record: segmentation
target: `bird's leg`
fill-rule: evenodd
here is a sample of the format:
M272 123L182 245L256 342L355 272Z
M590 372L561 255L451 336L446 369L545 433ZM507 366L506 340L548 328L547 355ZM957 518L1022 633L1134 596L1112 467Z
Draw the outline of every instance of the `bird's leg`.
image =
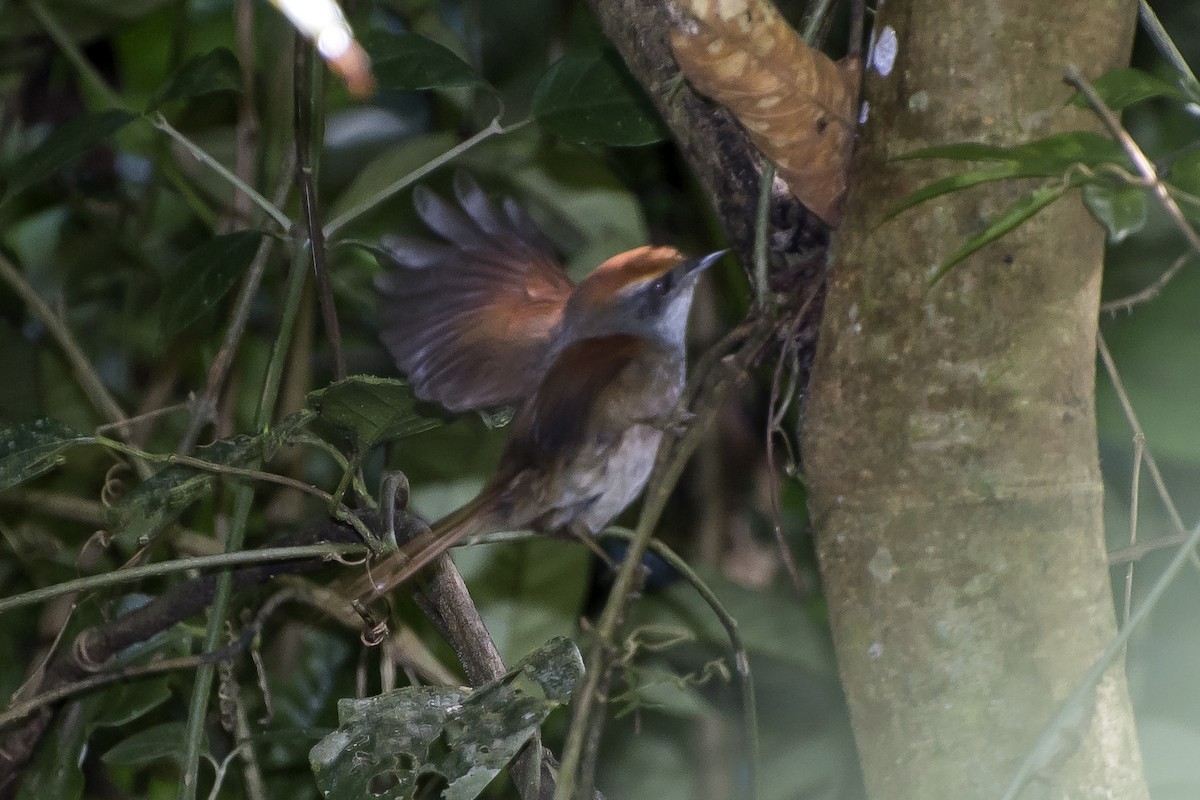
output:
M574 521L565 526L564 531L569 537L577 539L596 555L614 574L619 566L599 544L594 534L578 521Z

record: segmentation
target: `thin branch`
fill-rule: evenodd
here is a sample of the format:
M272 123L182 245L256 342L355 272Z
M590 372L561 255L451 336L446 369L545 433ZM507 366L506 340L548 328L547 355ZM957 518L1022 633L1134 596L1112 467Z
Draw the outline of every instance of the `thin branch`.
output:
M296 249L285 286L285 297L278 331L272 349L254 422L254 430L265 430L271 422L282 376L283 366L290 348L295 321L306 280L307 271L301 248ZM182 780L178 797L182 800L195 800L198 771L206 715L215 669L210 665L202 665L196 672L185 731L184 753L181 762ZM212 652L218 649L233 590L233 575L227 571L219 575L203 644L203 652ZM233 514L226 543L226 551L231 553L241 550L254 498L253 486L239 486L235 493Z
M1139 16L1143 27L1153 40L1160 52L1185 79L1190 86L1193 92L1200 92L1200 83L1183 56L1149 4L1146 0L1139 0Z
M758 358L772 328L767 320L761 318L744 324L709 349L685 390L682 406L687 407L701 393L704 400L695 403L695 420L680 440L664 440L648 483L638 524L596 627L595 644L590 651L583 681L575 693L573 714L563 751L561 776L554 800L570 800L579 791L589 795L591 781L580 770L588 744L596 740L602 730L604 718L598 707L603 687L609 680L619 632L641 571L641 561L671 493L679 478L690 455L714 424L725 394L746 378L745 368ZM741 342L740 351L730 360L716 364L735 342Z
M0 252L0 276L24 302L30 311L47 329L63 353L76 379L95 408L102 416L116 427L123 438L130 436L129 419L109 391L64 321L60 319L29 283L21 271ZM134 461L135 467L142 478L148 477L151 473L145 463Z
M223 568L270 562L369 554L369 548L361 543L349 544L319 544L289 547L275 547L178 559L116 570L82 578L65 581L39 589L0 599L0 614L19 608L77 592L92 591L154 577L192 570Z
M1091 83L1087 81L1076 67L1068 66L1064 73L1064 80L1083 94L1093 109L1133 163L1138 172L1149 186L1194 251L1200 254L1200 236L1189 223L1166 186L1160 179L1153 164L1122 125L1116 115L1104 102Z
M203 394L194 401L188 427L177 448L177 454L186 455L193 450L205 425L209 423L216 412L217 401L249 321L255 300L271 253L277 241L271 237L265 237L249 266L244 279L222 343L209 369ZM289 152L274 195L274 204L279 207L284 204L292 186L292 173L294 154Z
M756 697L748 653L740 633L737 621L716 595L685 560L664 543L656 539L650 539L649 549L671 566L701 598L714 614L726 632L734 658L735 671L738 676L743 705L743 728L748 754L748 797L754 798L758 763L760 754ZM615 536L630 542L636 533L627 529L612 527L603 532L600 536Z
M1021 794L1022 789L1041 764L1058 755L1064 741L1074 740L1067 734L1084 714L1093 693L1106 672L1122 654L1131 636L1156 606L1189 557L1195 558L1195 549L1200 543L1200 524L1188 534L1182 547L1177 550L1172 560L1151 588L1137 609L1108 645L1071 694L1048 723L1020 766L1004 796L1004 800L1016 800Z
M169 136L184 148L198 161L211 169L238 190L245 194L248 198L274 221L284 233L291 231L293 224L290 218L255 189L240 178L202 148L178 130L160 113L156 112L150 120L155 127Z
M294 38L293 80L294 132L297 171L296 178L299 187L313 271L316 278L319 302L324 329L332 351L335 380L346 378L346 366L326 252L326 246L314 176L316 167L313 148L311 144L314 123L313 106L319 102L319 83L313 80L313 44L297 34Z
M1155 298L1162 290L1178 273L1189 260L1197 254L1187 249L1153 282L1141 290L1137 292L1118 299L1106 302L1100 305L1100 312L1107 313L1130 310L1135 306L1149 301Z
M531 123L533 119L526 119L507 126L501 125L499 114L488 126L449 150L380 190L327 223L324 229L326 239L332 239L343 227L422 178L492 137L513 132Z

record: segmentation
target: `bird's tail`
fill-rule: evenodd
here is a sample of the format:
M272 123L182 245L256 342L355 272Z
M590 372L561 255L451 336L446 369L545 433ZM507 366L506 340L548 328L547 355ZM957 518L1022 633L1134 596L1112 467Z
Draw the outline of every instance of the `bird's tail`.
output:
M498 530L497 522L489 511L491 496L486 491L465 505L434 523L429 530L404 543L399 549L375 563L367 565L366 573L340 589L339 593L348 598L356 598L364 604L387 594L410 579L464 539Z

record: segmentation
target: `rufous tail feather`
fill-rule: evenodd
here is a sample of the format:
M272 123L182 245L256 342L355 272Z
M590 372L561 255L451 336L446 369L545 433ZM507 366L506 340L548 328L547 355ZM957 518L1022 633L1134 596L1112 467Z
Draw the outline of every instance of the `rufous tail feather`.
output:
M452 547L469 537L493 532L498 529L491 515L484 509L491 498L485 493L434 523L429 531L402 544L399 550L366 567L366 572L339 590L342 595L366 603L385 595L409 580Z

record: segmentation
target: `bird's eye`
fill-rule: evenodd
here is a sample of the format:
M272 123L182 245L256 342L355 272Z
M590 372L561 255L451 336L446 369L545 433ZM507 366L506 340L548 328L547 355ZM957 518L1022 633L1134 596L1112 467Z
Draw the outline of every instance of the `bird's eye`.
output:
M652 283L652 289L658 296L665 296L670 292L673 286L673 272L667 272Z

